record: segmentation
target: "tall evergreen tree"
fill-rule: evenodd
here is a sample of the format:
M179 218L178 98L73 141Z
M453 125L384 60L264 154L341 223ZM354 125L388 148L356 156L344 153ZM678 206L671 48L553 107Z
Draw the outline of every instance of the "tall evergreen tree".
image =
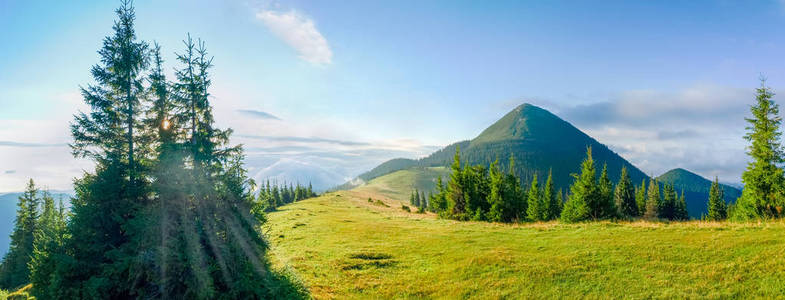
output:
M618 208L620 215L627 217L637 217L639 212L635 197L635 190L627 171L626 167L622 167L620 178L614 193L615 203Z
M0 265L0 286L4 289L14 289L29 282L30 272L28 265L29 265L33 256L35 233L39 230L37 222L39 217L40 196L40 192L32 179L30 179L24 192L18 199L17 207L17 213L8 252L4 256Z
M617 209L614 202L614 187L608 175L607 164L604 164L598 184L599 188L599 196L591 207L593 218L596 219L611 218L616 217Z
M675 210L675 219L678 220L689 220L689 215L687 210L686 201L684 190L682 190L679 198L676 203Z
M596 173L594 163L592 156L591 147L587 148L586 157L581 166L581 173L577 175L573 174L575 181L570 189L570 194L564 206L560 219L565 222L577 222L590 219L594 216L591 210L590 203L595 203L601 195L596 180Z
M774 94L765 84L765 80L761 80L761 85L757 90L756 103L750 109L753 117L744 119L748 122L747 133L744 138L751 143L747 153L752 158L742 176L744 187L741 196L735 205L733 218L739 220L747 220L761 218L781 217L785 212L785 202L783 169L779 167L785 160L781 143L781 128L782 118L779 114L779 106L772 99Z
M560 200L560 196L557 197L553 181L552 170L549 170L548 176L543 192L543 197L546 204L547 209L546 220L553 220L559 217L560 213L561 205Z
M723 220L727 218L727 206L724 197L724 192L721 188L718 181L716 176L715 179L712 183L709 194L708 205L708 213L706 216L706 220L718 221Z
M466 208L466 193L460 161L460 148L456 148L456 152L453 163L451 166L451 173L447 188L447 207L449 215L453 218L460 219L467 219Z
M672 184L668 184L666 183L663 188L663 197L661 203L658 208L658 217L664 219L672 220L676 219L676 210L677 196L674 188Z
M537 178L537 174L535 173L532 181L528 191L527 202L527 219L530 221L544 221L547 211L545 210L543 198L540 190L538 184Z
M637 207L638 211L637 216L643 216L646 212L647 195L646 192L646 181L645 177L642 181L640 186L636 187L635 194L635 200Z
M33 285L43 287L35 290L35 297L42 299L53 299L57 297L57 291L51 289L52 282L57 266L58 261L65 258L65 254L63 251L63 244L65 240L66 219L65 212L61 198L59 208L55 205L54 200L49 193L44 192L43 197L43 209L37 223L38 223L34 237L32 258L29 264L30 274L30 281Z
M647 195L646 208L643 217L647 219L655 219L659 217L659 208L661 204L660 192L659 183L652 177L649 184Z

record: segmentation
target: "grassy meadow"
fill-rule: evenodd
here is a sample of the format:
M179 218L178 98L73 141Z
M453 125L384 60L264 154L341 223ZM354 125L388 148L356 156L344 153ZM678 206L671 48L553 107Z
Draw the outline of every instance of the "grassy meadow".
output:
M508 298L686 298L783 297L785 293L785 222L750 224L694 222L676 223L616 223L606 222L568 225L556 223L513 225L438 220L434 215L403 212L400 201L362 189L336 192L287 205L268 215L267 231L272 245L271 258L276 267L289 269L303 281L315 298L470 298L485 299Z

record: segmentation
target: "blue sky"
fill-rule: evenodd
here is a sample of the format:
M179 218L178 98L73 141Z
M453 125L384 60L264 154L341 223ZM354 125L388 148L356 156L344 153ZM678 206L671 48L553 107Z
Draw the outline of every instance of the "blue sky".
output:
M778 1L442 1L135 1L136 5L138 37L162 44L170 73L187 32L204 40L215 59L213 101L219 125L236 129L234 142L246 144L251 175L302 180L308 176L339 182L356 175L391 157L422 157L440 146L473 137L519 103L528 102L543 106L608 145L648 173L656 175L676 166L737 183L744 166L743 120L760 73L766 75L775 92L785 85L785 4ZM54 189L69 189L71 179L90 167L89 162L72 159L65 144L69 141L67 123L82 106L77 87L90 83L89 68L95 63L102 38L110 33L116 1L59 1L55 2L2 0L0 4L0 159L0 192L20 190L26 177L33 177Z

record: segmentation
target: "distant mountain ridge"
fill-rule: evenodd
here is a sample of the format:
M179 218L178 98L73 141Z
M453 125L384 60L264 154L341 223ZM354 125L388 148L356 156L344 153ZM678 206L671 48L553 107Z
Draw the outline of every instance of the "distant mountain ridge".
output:
M685 197L687 201L687 207L691 217L700 218L703 214L707 212L707 203L712 181L682 168L675 168L661 175L656 178L659 182L664 183L673 184L679 194L683 189L685 192ZM737 198L741 196L741 191L734 187L720 183L722 189L727 203L733 203Z

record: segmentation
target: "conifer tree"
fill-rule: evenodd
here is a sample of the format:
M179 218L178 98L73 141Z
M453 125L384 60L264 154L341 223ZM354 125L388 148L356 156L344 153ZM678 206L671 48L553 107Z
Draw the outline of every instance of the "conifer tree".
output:
M639 212L634 193L635 191L632 183L627 171L626 167L622 167L620 178L614 193L615 203L618 208L620 215L627 217L637 217Z
M684 190L681 190L681 195L677 201L675 207L675 219L678 220L689 220L689 215L687 210L686 201Z
M613 184L608 176L607 163L604 164L598 184L599 188L599 196L591 207L593 218L596 219L611 218L616 217L617 209L614 202L614 191Z
M48 192L44 192L43 197L43 209L37 223L38 223L34 237L32 258L29 264L30 273L30 282L35 286L43 288L34 290L35 296L41 299L53 299L57 297L57 291L51 289L53 279L57 266L58 261L66 258L63 248L63 244L65 239L66 219L64 207L61 199L58 207L55 206L54 200Z
M545 220L552 220L558 218L560 213L560 196L557 197L553 181L552 174L552 168L549 172L543 192L543 198L546 204L546 215Z
M589 204L595 202L597 198L601 197L598 185L596 179L594 162L592 158L591 147L588 146L585 159L581 165L581 174L573 174L575 180L570 189L570 194L564 206L560 219L565 222L577 222L587 220L593 217Z
M637 216L643 216L646 212L647 195L646 192L646 180L645 177L642 181L640 186L636 187L635 194L635 199L638 211Z
M456 152L453 163L451 166L451 173L447 188L447 207L449 216L460 220L467 219L466 210L466 192L463 180L463 174L460 162L460 148L456 148Z
M655 219L659 217L659 209L661 200L660 196L660 192L659 183L652 177L650 181L647 194L646 209L643 217L647 219Z
M677 196L674 188L672 184L668 184L666 183L663 188L663 197L660 205L658 208L658 217L664 219L672 220L676 219L676 210Z
M30 272L28 265L33 257L35 233L39 230L37 222L39 217L40 193L33 180L30 179L24 192L18 199L17 207L17 212L8 252L4 256L0 265L0 286L4 289L15 289L29 282Z
M528 191L527 202L527 219L530 221L540 221L544 220L545 207L543 207L544 202L538 184L537 178L537 174L535 173L532 181Z
M744 189L734 208L733 218L737 220L746 220L764 218L781 217L785 212L785 180L783 174L783 169L779 167L785 160L781 143L781 128L782 118L779 114L779 106L772 99L774 94L765 84L765 80L761 79L761 85L756 91L756 104L750 107L752 117L744 119L748 122L747 133L744 137L750 143L747 154L752 158L742 176L742 180L744 184Z
M432 201L429 203L432 207L432 211L438 213L441 217L446 213L448 206L446 196L447 192L445 187L441 176L437 177L437 192Z
M706 216L706 220L718 221L723 220L727 218L727 206L724 197L724 192L719 185L718 179L715 175L715 179L712 183L709 194L708 205L708 213Z

